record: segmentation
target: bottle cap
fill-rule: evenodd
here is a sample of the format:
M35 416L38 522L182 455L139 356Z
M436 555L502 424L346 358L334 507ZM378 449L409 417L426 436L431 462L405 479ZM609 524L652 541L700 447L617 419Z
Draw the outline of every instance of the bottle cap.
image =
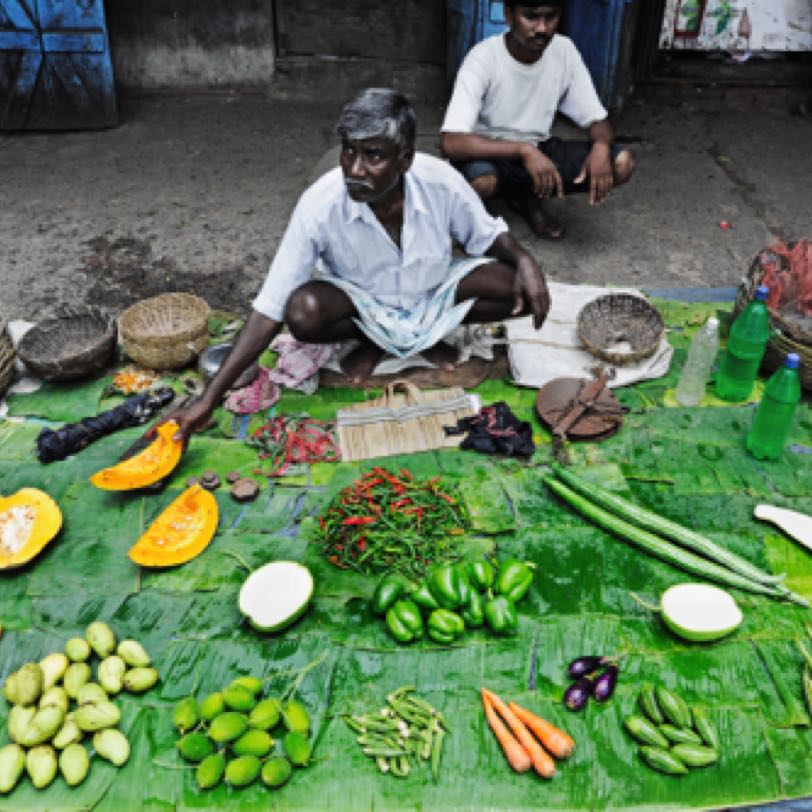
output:
M714 332L718 330L719 323L718 318L714 317L709 317L707 321L707 327L709 330Z
M756 301L764 301L768 298L769 292L769 288L764 285L759 285L756 291L755 296Z
M799 355L795 353L787 353L785 361L785 365L787 369L798 369L800 361Z

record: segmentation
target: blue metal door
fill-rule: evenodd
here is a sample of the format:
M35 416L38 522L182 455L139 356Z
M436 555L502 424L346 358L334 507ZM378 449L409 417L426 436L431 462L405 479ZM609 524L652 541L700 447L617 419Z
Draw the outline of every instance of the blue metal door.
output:
M117 124L117 109L103 0L0 0L0 130L41 129L84 129L109 127Z

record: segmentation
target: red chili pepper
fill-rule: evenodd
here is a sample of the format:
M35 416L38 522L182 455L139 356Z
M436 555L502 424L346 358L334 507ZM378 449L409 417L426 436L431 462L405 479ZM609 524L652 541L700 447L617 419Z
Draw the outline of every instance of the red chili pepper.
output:
M412 498L406 497L396 501L390 505L390 510L396 510L405 506L412 504Z
M413 475L406 469L401 467L400 472L401 476L405 479L409 480L409 481L413 480Z
M379 516L381 515L382 510L380 506L372 499L368 497L368 502L369 508Z
M361 552L365 551L367 545L366 541L366 537L362 536L358 541L358 548Z
M335 548L337 550L340 552L341 552L345 549L344 548L342 544L337 544Z
M384 479L380 477L375 477L365 481L359 486L358 491L366 491L377 485L383 483Z
M342 523L345 526L356 526L372 524L376 521L375 517L366 515L368 516L351 516L344 519Z
M328 560L333 564L337 566L339 565L339 560L337 555L331 555Z
M440 491L436 491L436 495L438 496L449 504L456 504L456 500L455 500L450 496Z

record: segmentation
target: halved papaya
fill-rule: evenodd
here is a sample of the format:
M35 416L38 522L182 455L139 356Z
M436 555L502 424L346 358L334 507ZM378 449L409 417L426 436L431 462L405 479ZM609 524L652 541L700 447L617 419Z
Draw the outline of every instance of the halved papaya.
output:
M33 488L22 488L12 496L0 498L0 570L13 569L22 566L31 560L56 536L62 525L62 513L56 502L46 492Z
M101 489L115 491L138 489L151 485L167 476L177 465L180 460L183 449L182 443L173 439L179 425L171 421L160 425L157 430L158 437L142 452L111 467L100 470L90 478L91 483Z
M217 503L213 495L196 483L182 493L160 514L129 551L129 557L135 563L145 567L157 568L173 566L186 562L200 554L212 540L218 524L219 514Z

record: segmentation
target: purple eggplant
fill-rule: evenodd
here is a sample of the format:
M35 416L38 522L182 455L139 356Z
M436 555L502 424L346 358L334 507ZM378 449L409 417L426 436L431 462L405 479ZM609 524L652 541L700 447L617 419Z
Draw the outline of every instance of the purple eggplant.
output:
M567 708L572 711L576 711L582 709L586 704L592 691L592 681L585 677L582 677L574 682L567 690L564 695L564 703Z
M592 685L592 695L595 700L599 702L605 702L611 697L615 689L619 672L618 666L614 664L610 664L602 674L596 679Z
M573 679L578 679L588 675L609 663L607 658L602 656L583 656L574 660L569 664L568 671L568 675Z

